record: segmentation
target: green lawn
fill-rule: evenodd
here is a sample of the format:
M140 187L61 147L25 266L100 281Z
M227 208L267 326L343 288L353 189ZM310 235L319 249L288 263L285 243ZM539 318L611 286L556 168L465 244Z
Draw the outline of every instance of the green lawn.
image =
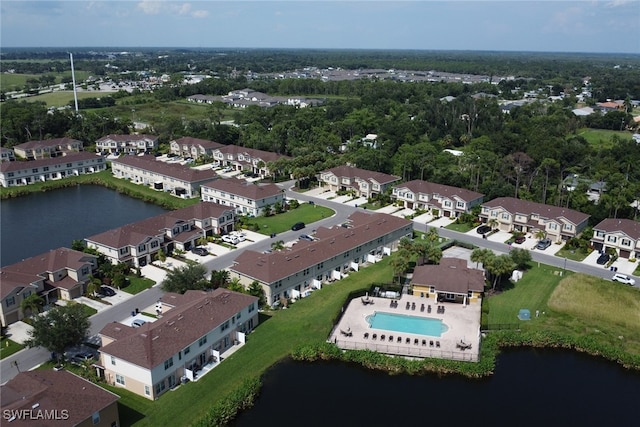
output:
M458 223L454 222L444 227L447 229L453 230L458 232L465 233L473 229L475 225L468 223Z
M248 221L248 225L255 224L259 227L257 231L262 234L269 235L273 233L277 234L289 230L297 222L303 222L307 224L329 217L334 214L333 210L316 204L312 205L303 202L298 208L279 214L267 217L260 217L252 218Z
M46 103L47 107L63 107L69 105L73 105L74 99L73 91L56 91L24 98L21 99L30 102L42 101ZM108 96L108 93L88 92L78 92L77 95L78 99L97 98Z
M89 317L97 313L97 310L92 307L89 306L84 304L81 304L84 312Z
M589 254L579 249L573 249L561 248L555 255L558 257L580 262L584 260Z
M128 276L130 284L121 290L134 295L152 287L156 282L150 279L142 277L138 277L134 275Z
M615 135L619 136L622 139L632 139L632 133L627 131L614 131L610 130L598 129L583 128L578 130L576 134L584 138L592 146L605 148L606 147L611 147L613 143L611 138Z
M7 338L3 338L0 342L0 359L7 357L23 349L24 346L11 340Z
M522 279L516 283L512 288L485 300L485 312L488 308L487 324L512 324L521 322L517 317L519 310L525 308L530 310L533 318L536 309L542 312L548 310L547 302L551 294L562 278L559 274L560 270L544 265L539 267L536 265L525 272Z

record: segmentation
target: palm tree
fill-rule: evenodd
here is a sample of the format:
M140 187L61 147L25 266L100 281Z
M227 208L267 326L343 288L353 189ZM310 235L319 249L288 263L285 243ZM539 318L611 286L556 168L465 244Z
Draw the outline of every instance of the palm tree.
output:
M485 268L490 272L493 277L492 289L495 290L497 284L500 278L506 274L509 274L515 268L515 264L511 258L508 254L504 254L499 256L494 256L486 265L485 263Z
M402 275L407 269L409 266L409 261L412 254L406 250L400 249L396 253L392 260L391 259L390 264L393 269L394 273L397 277L399 284Z
M476 248L471 252L470 259L471 261L476 263L477 268L481 262L483 265L488 262L491 258L495 256L493 252L489 249Z
M234 278L230 280L227 286L227 289L237 292L244 293L246 292L246 290L240 281L240 279L236 277L234 277Z
M28 296L22 300L20 307L24 315L27 316L28 311L30 315L39 313L41 308L44 306L44 301L40 295L33 293Z
M438 229L434 227L428 227L426 234L426 239L431 242L438 242L440 237L438 231Z
M284 241L280 240L277 241L273 242L272 241L271 246L272 250L280 251L284 249L285 248Z
M545 230L541 229L539 229L535 232L535 236L538 240L542 240L545 239L547 234Z
M94 297L95 297L95 295L98 291L99 290L102 283L101 280L93 277L92 276L87 284L86 294L89 296Z
M497 228L499 224L498 220L495 218L491 218L487 221L487 225L491 227L492 230Z

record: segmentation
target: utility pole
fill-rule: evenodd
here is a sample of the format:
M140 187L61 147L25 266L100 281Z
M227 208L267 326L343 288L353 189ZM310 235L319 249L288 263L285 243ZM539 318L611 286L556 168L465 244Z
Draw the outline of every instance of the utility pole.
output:
M75 108L75 112L78 113L78 103L76 86L75 73L74 71L73 56L71 52L69 53L70 57L70 59L72 78L73 90L74 96Z

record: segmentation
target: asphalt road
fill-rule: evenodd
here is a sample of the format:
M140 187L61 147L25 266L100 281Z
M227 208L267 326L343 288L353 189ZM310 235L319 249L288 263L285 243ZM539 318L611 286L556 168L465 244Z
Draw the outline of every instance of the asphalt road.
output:
M89 335L94 337L107 323L120 321L128 317L137 308L147 307L155 303L163 294L158 285L152 288L92 316ZM18 373L18 369L24 371L36 367L49 359L50 354L47 350L40 348L32 348L23 350L0 361L0 383L4 383L12 378ZM329 227L341 224L358 208L339 203L294 192L289 189L293 183L289 182L282 185L285 190L287 198L293 198L303 201L313 201L317 204L333 209L336 213L332 216L307 226L307 232L321 226ZM611 272L605 268L593 266L532 250L531 253L533 261L570 271L582 273L607 279L611 279ZM492 250L497 253L508 253L510 247L503 243L493 242L471 235L442 228L438 228L439 235L449 239L454 239ZM271 238L256 242L247 248L260 252L271 249L271 243L278 240L290 241L306 231L288 231ZM217 256L212 260L204 263L208 271L219 270L229 267L238 254L235 250L225 254ZM414 222L414 229L423 232L427 230L427 224ZM635 285L640 287L640 282Z

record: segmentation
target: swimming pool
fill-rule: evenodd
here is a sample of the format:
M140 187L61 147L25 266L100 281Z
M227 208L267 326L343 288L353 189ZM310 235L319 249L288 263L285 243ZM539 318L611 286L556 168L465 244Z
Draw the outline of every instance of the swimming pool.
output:
M439 319L418 317L414 316L389 313L379 312L373 314L365 317L371 328L380 329L396 332L424 335L439 337L448 330L448 326Z

